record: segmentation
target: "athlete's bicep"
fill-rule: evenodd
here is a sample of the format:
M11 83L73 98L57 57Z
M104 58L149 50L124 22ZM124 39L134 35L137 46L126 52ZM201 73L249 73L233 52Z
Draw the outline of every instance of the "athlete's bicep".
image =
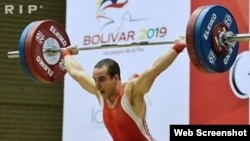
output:
M137 78L133 80L135 84L134 84L136 93L137 92L141 92L139 93L145 94L149 91L152 86L153 83L156 77L159 75L171 65L177 56L178 55L176 51L172 49L162 55L157 59L156 60L151 67L146 70Z
M75 79L78 82L80 86L90 93L95 95L98 96L98 92L95 86L95 82L93 78L90 76L84 71L78 71L79 72L75 72L74 76L72 76L74 80Z
M133 93L140 94L144 95L144 94L148 93L152 86L155 79L157 75L152 72L153 71L150 67L149 69L145 70L140 76L130 81L134 82L133 83Z
M86 90L90 93L93 94L97 95L97 90L95 86L95 83L93 78L87 74L83 67L71 56L70 57L69 55L64 57L64 63L67 71L70 76L76 81Z

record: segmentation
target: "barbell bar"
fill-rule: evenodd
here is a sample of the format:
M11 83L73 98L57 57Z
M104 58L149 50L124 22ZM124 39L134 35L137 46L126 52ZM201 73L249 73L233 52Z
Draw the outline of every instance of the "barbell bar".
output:
M193 11L188 21L185 38L187 45L187 51L193 65L200 70L207 73L221 73L230 69L234 62L237 56L240 41L250 41L250 34L247 33L243 34L239 34L237 24L232 13L225 7L220 5L205 5L199 7ZM43 20L39 21L35 21L26 26L22 33L19 42L18 51L7 52L8 58L19 58L21 66L28 77L37 82L48 83L56 82L62 79L66 72L64 61L60 52L65 47L71 46L69 38L64 28L58 22L51 20ZM140 42L137 42L125 44L111 44L92 46L83 46L76 48L79 50L87 50L112 48L127 47L133 47L159 45L172 44L176 41L153 42L144 41Z
M112 48L130 47L138 47L143 46L162 45L173 44L175 43L174 39L173 41L168 41L154 42L144 41L140 42L136 42L124 44L112 44L100 45L86 46L82 46L78 47L79 46L75 45L77 48L76 49L80 51L93 50L105 49ZM229 43L243 41L250 41L250 34L238 34L234 35L226 36L226 38L225 40L229 42ZM48 53L52 54L57 52L61 52L62 50L62 48L57 49L53 47L45 47L45 51L44 49L43 53ZM19 58L19 51L12 51L7 53L8 58ZM221 45L222 45L226 42L224 41L220 41Z
M245 33L247 34L237 34L232 36L228 36L227 40L230 42L240 42L245 41L249 42L250 40L250 34L248 33L249 34Z
M155 42L144 41L140 42L136 42L120 44L112 44L100 45L84 46L80 46L75 45L76 49L80 51L93 50L105 49L114 48L131 47L136 47L152 45L160 45L173 44L176 42L174 41L167 41ZM48 53L52 54L54 53L61 52L61 51L63 47L58 48L52 47L45 47L45 50L44 48L43 53ZM7 53L8 58L19 58L19 51L11 51Z

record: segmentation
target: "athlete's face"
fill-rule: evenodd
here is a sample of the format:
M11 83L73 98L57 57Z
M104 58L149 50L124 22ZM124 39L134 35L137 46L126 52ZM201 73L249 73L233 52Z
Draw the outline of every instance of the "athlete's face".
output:
M105 99L110 98L114 93L115 95L116 85L117 83L119 79L118 80L118 75L116 75L112 78L110 77L108 73L107 68L106 66L99 68L95 68L93 72L93 77L95 81L96 87L99 92Z

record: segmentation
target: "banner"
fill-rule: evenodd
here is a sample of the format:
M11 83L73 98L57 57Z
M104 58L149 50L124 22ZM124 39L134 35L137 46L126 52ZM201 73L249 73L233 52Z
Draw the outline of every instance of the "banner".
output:
M124 0L111 1L95 0L91 1L87 0L67 0L66 29L73 44L88 46L96 46L102 44L120 44L143 41L148 41L152 42L159 41L173 40L180 36L185 36L187 22L190 14L190 1L183 1L180 8L179 1L171 1L161 0L155 1L133 0L134 1ZM169 140L169 124L189 124L189 82L190 66L189 57L186 50L177 57L173 64L156 79L150 91L145 97L147 105L147 112L146 119L148 123L149 129L154 138L160 141ZM112 140L103 123L101 108L95 96L89 94L83 89L70 77L66 74L65 79L64 101L63 122L63 141L80 141L84 140L89 141L103 141ZM106 58L110 58L115 60L120 64L122 82L126 82L132 74L139 74L152 65L156 59L169 50L173 46L171 45L163 45L139 47L127 48L121 48L81 51L80 54L74 57L84 68L87 73L91 76L95 64L100 60Z

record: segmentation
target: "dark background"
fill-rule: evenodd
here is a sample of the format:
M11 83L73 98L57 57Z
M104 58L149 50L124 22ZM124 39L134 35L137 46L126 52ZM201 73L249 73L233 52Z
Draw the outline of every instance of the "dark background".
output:
M52 19L57 21L65 27L66 0L1 0L0 3L0 141L62 141L63 95L63 80L59 82L51 84L37 83L27 77L22 69L18 58L14 59L7 59L7 52L18 50L18 45L19 39L24 28L32 21L46 19ZM13 13L5 13L5 5L13 5L14 7ZM37 5L37 11L33 11L32 13L28 13L28 5ZM20 10L20 5L24 8Z

